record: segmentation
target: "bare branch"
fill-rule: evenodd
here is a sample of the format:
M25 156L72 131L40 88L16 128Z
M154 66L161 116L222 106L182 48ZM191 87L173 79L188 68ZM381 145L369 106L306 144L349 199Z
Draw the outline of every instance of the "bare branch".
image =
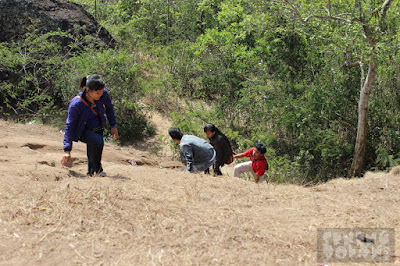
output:
M295 7L294 6L289 0L284 0L285 3L289 5L290 9L294 12L300 21L304 22L304 20L301 15L298 9Z
M365 38L370 45L372 44L372 37L373 35L370 26L366 23L362 9L362 5L360 0L355 0L355 7L357 10L359 14L359 19L363 28Z
M365 81L365 72L364 65L361 61L359 62L361 73L361 80L360 85L361 83L361 88L363 88Z
M339 14L335 16L332 16L331 9L331 1L329 0L328 7L323 7L327 10L328 16L321 16L313 14L308 16L304 18L302 17L300 12L298 9L291 1L287 0L283 0L281 1L277 0L276 3L282 3L288 5L284 8L286 8L292 11L298 19L299 20L303 23L307 22L312 19L329 20L333 20L345 22L350 23L352 23L356 21L361 21L357 18L346 18L346 16L351 16L352 14L351 13L347 13Z
M346 61L345 61L344 65L348 67L353 67L358 66L360 67L361 75L361 89L364 85L365 81L365 72L364 65L361 61L351 62L350 63Z
M372 43L372 38L373 36L372 31L370 27L365 20L362 8L362 5L360 0L355 0L355 7L357 10L359 14L359 20L363 28L364 34L364 36L367 42L371 45Z
M355 7L358 11L360 17L358 18L361 20L363 20L363 14L360 0L355 0Z
M380 12L381 18L382 21L385 18L387 10L388 10L389 6L393 1L394 0L386 0L383 4Z
M387 11L390 5L393 1L394 0L387 0L383 3L380 13L379 25L382 29L382 25L384 20L386 16Z
M353 18L349 19L341 17L343 15L348 15L346 14L341 14L337 16L323 16L311 15L302 20L304 20L304 22L308 22L307 21L314 18L322 20L333 20L345 22L350 23L352 23L356 21L360 21L356 18Z
M331 0L328 0L328 15L331 16L332 16L331 9Z
M357 62L352 62L348 63L350 62L345 62L344 65L348 67L352 67L359 66L363 63L360 61L355 61Z
M372 31L370 27L365 21L361 21L364 33L364 35L366 39L370 45L370 46L374 46L375 45L373 41L373 35Z

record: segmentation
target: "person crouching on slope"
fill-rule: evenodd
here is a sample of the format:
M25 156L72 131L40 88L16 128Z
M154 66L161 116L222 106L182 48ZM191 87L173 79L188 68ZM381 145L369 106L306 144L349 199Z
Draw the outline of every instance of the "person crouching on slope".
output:
M82 78L80 86L81 92L71 100L68 110L68 116L66 122L64 138L64 155L61 161L62 165L66 165L70 162L71 158L72 142L79 140L87 144L88 171L86 175L106 176L101 165L101 161L104 144L103 133L107 117L108 121L111 126L111 133L114 140L119 138L116 126L116 120L113 107L110 96L106 90L104 82L97 74Z
M208 124L204 127L204 131L207 137L210 141L210 143L216 151L216 158L213 167L214 172L214 176L222 175L220 167L224 166L225 162L229 164L232 160L232 156L233 154L231 146L229 141L227 137L213 124ZM208 168L205 172L208 173Z
M179 144L180 151L180 155L183 162L185 161L187 166L184 172L189 172L204 171L210 167L214 162L216 155L216 153L212 146L203 139L196 136L190 135L183 135L179 128L175 127L169 129L169 134L173 141Z
M246 151L246 152L234 155L234 158L238 158L249 157L251 161L245 162L239 164L234 167L233 176L236 177L240 177L240 174L246 172L251 172L254 177L255 183L260 183L264 181L264 174L267 169L268 171L268 164L264 154L266 153L266 148L264 144L258 144L255 146Z

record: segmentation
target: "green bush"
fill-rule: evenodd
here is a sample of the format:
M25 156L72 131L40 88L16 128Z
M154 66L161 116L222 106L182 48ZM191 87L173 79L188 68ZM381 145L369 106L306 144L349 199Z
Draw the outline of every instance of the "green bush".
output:
M79 91L80 80L84 76L96 73L104 79L113 101L122 142L132 142L154 134L154 131L141 113L139 102L143 94L142 85L140 81L141 71L140 67L136 61L136 54L123 49L116 50L96 48L96 44L92 42L83 49L80 45L83 41L87 42L88 38L80 36L76 37L58 31L40 35L33 33L27 34L26 38L17 43L0 43L0 64L2 68L1 75L1 85L2 115L6 118L14 118L20 120L35 120L52 123L62 126L64 122L69 102ZM67 49L61 47L58 41L59 37L77 38Z

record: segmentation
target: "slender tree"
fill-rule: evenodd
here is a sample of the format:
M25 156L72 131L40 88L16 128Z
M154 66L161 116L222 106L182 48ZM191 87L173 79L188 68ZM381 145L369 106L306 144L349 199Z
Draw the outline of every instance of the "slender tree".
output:
M337 6L333 7L333 3L329 0L323 5L317 2L311 2L287 0L277 1L274 3L282 4L284 8L288 9L303 25L315 19L324 22L328 21L332 22L342 22L351 25L355 23L360 24L364 40L364 43L368 45L369 50L364 60L368 62L367 72L362 60L351 62L344 62L348 66L359 66L361 74L360 87L360 92L358 108L358 115L357 134L352 164L349 172L349 176L360 176L363 171L367 133L368 104L370 92L374 84L377 72L377 45L381 40L381 36L385 34L386 29L385 24L386 15L393 0L385 0L377 9L368 1L359 0L349 1L344 4L352 9L343 11ZM313 10L312 14L307 16L306 12Z

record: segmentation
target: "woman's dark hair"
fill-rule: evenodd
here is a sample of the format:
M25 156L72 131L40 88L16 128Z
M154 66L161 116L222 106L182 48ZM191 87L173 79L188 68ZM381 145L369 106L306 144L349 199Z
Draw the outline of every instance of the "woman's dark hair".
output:
M168 132L170 136L172 139L181 140L183 136L183 134L180 130L180 129L176 127L171 127L173 128L170 128Z
M229 145L231 145L229 140L226 136L226 135L221 132L214 124L211 123L207 124L204 128L204 132L209 132L207 131L214 132L219 135L226 139L228 141Z
M217 130L219 131L215 126L215 125L210 123L208 124L204 127L204 132L208 132L208 131L212 132L216 132Z
M228 140L228 139L214 124L211 123L207 124L204 128L204 132L209 132L207 131L214 132L217 134L222 136Z
M88 90L95 91L96 91L104 89L105 85L104 81L97 75L96 74L86 77L87 76L83 77L80 83L80 89L82 89L86 87L90 89Z
M266 152L266 146L263 144L260 143L256 144L255 148L262 154L265 154Z

